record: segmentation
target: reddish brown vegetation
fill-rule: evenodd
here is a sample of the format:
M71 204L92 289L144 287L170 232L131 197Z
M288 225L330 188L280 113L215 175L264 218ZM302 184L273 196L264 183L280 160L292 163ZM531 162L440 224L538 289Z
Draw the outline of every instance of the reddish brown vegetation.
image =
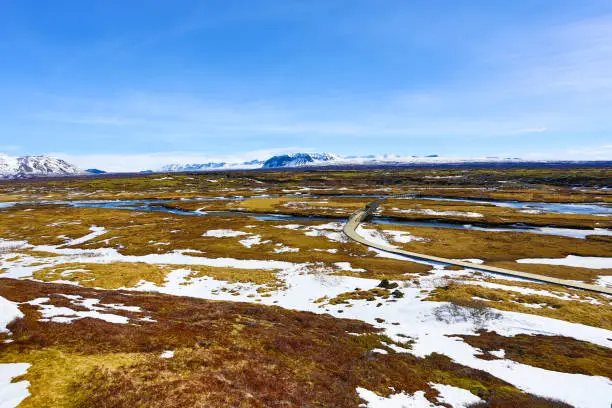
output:
M487 352L501 349L505 350L505 358L526 364L550 370L612 378L612 350L597 345L567 337L557 336L533 335L522 334L512 337L506 337L499 335L495 332L489 332L481 331L478 336L458 336L474 347L481 349L484 353L483 357L490 360L493 356Z
M36 306L21 304L26 317L9 324L14 342L0 344L0 356L50 348L60 349L67 353L96 356L105 353L144 353L145 358L117 369L93 369L87 375L70 380L71 406L86 407L183 407L187 406L286 407L356 407L360 404L355 387L365 387L386 396L392 386L398 391L413 392L424 389L428 398L434 400L438 393L427 384L431 381L466 387L495 406L555 406L524 393L485 372L458 365L446 357L434 354L424 359L405 354L390 353L386 355L368 352L374 347L385 347L386 337L377 335L376 329L364 323L308 313L242 303L218 302L156 294L140 294L117 291L102 291L71 286L4 279L0 279L0 296L20 303L40 297L50 297L49 303L71 307L59 293L100 299L100 304L121 304L140 307L142 312L115 311L131 318L130 324L114 324L91 318L77 320L70 324L40 322ZM177 350L173 359L159 359L162 350ZM145 314L152 317L156 322L139 321Z

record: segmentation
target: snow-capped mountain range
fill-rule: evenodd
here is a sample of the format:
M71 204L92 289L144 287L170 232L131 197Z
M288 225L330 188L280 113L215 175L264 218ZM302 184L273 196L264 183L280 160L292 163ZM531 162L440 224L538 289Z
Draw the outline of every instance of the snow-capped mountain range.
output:
M302 152L272 156L265 160L256 160L236 162L176 163L165 165L156 169L143 170L140 172L176 172L230 170L297 168L362 167L422 165L426 166L445 165L488 165L532 163L548 164L553 163L578 163L569 161L525 161L519 158L499 157L464 158L442 157L434 154L425 156L371 155L363 156L342 156L326 153L317 153ZM48 156L10 156L0 153L0 179L26 178L50 176L91 175L102 174L106 172L94 168L87 170L83 170L64 160Z
M0 154L0 178L24 178L44 176L49 176L72 175L83 174L84 172L75 166L61 159L47 156L9 156L4 154Z
M230 163L232 162L221 162L195 163L180 164L178 163L166 165L162 166L158 171L167 172L196 171L202 171L220 169L248 169L261 168L265 161L257 160L251 160L253 161Z
M158 170L164 172L201 171L220 169L247 169L272 168L310 166L316 166L328 164L342 159L338 156L326 153L295 153L273 156L266 160L255 160L243 162L212 162L197 164L196 163L182 164L176 163L163 166Z
M342 159L338 156L327 153L295 153L293 154L289 154L274 156L270 158L263 163L262 168L294 167L331 164Z
M378 156L374 155L360 156L348 156L344 157L328 153L312 153L303 152L273 156L265 160L255 160L247 162L212 162L200 164L193 163L189 164L176 163L163 166L157 171L168 172L243 169L256 169L260 168L267 169L301 167L361 166L416 164L483 163L493 163L522 162L519 158L486 157L482 158L457 158L441 157L437 155L419 156L400 156L389 154Z

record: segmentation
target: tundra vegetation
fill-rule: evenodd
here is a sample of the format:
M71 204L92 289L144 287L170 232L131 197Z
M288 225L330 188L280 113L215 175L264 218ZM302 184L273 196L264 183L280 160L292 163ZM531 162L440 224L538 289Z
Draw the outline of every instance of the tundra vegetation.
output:
M498 206L499 200L594 204L607 209L612 203L609 168L510 168L504 169L416 168L406 169L216 172L0 181L0 300L14 303L21 313L0 330L0 364L29 363L27 372L12 382L29 381L28 395L18 407L169 407L202 406L267 407L279 406L350 407L365 406L356 389L364 388L384 397L421 391L432 404L448 406L436 383L460 388L481 399L473 407L567 407L573 404L536 387L527 392L523 383L486 365L501 359L529 368L593 377L611 377L612 300L610 296L392 256L348 240L341 231L347 217L381 194L420 193L421 197L386 200L364 231L390 244L409 251L598 284L611 283L612 217L609 213L565 213ZM439 341L461 342L475 357L461 361L450 348L421 353L424 342L436 335ZM521 262L526 259L562 259L569 256L584 260L577 265ZM105 206L95 200L157 200L146 205ZM511 319L549 329L546 334L518 330ZM516 231L517 226L568 231L557 234ZM439 198L472 198L479 202L451 201ZM465 223L479 228L460 228Z

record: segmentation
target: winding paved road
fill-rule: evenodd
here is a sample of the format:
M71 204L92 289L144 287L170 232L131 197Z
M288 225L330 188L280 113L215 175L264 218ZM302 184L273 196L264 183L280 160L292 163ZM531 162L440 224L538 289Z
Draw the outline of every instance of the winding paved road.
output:
M580 289L611 295L612 295L612 288L595 285L574 281L564 280L542 275L483 265L479 265L467 262L428 255L407 251L386 245L370 241L360 235L356 232L356 228L367 219L371 217L380 204L390 197L386 197L374 201L366 205L365 209L359 210L352 214L343 229L344 234L353 240L367 246L391 253L418 259L433 261L451 265L455 265L471 269L476 270L523 278L548 283L556 284L571 288Z

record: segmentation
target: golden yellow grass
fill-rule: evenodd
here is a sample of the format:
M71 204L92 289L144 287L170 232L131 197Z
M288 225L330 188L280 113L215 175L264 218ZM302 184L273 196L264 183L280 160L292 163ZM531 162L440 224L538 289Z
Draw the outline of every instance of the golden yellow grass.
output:
M0 295L14 302L24 302L41 297L49 297L53 303L69 301L63 294L100 299L102 303L136 306L152 317L152 321L139 324L114 324L91 318L80 319L70 324L40 322L36 306L21 304L25 316L9 325L14 341L0 344L0 362L30 362L32 366L24 378L32 382L31 397L23 403L32 408L52 406L77 408L109 406L118 407L148 406L153 407L222 406L261 407L285 400L288 407L309 406L358 407L361 402L354 389L360 386L386 396L394 390L411 394L421 389L432 402L439 395L428 383L433 382L459 386L474 392L490 404L512 407L568 407L526 394L489 374L454 363L446 357L434 354L422 359L406 353L397 353L387 346L391 341L371 326L357 321L337 319L327 315L307 313L243 303L217 302L158 294L130 293L0 278ZM172 359L158 358L162 350L176 350ZM372 353L373 347L386 349L388 354Z
M33 244L61 245L69 238L77 238L89 234L92 224L106 228L107 233L76 247L81 249L112 248L125 255L163 254L178 250L195 250L188 255L211 258L260 259L285 261L296 263L322 263L331 273L381 279L412 279L414 273L426 273L432 268L419 263L378 257L365 246L352 242L335 242L324 236L307 236L306 232L324 222L299 222L303 226L296 230L277 228L289 222L258 221L247 217L200 217L124 210L67 208L56 206L41 206L30 212L4 211L9 215L0 218L0 236L7 239L26 240ZM611 269L595 270L584 268L531 264L516 264L515 260L523 258L561 258L571 254L582 256L612 256L612 247L606 237L591 237L580 239L527 233L472 231L425 227L383 226L369 225L369 229L409 231L415 236L426 238L424 242L416 241L405 244L393 243L409 251L450 258L479 258L491 265L567 279L574 279L592 282L600 276L612 274ZM206 231L219 228L240 231L248 235L230 238L202 237ZM348 262L354 268L365 269L365 272L343 271L333 265L337 262ZM262 243L248 248L239 241L258 234ZM276 252L281 247L296 248L297 252ZM135 279L139 273L131 273ZM20 250L25 254L30 250Z
M556 336L520 334L512 337L501 336L494 332L487 332L482 331L474 336L466 335L458 336L471 345L485 352L480 358L491 359L495 357L489 352L504 349L504 358L532 366L554 371L612 378L612 350L608 348L568 337Z
M365 290L357 289L353 291L347 292L342 293L332 298L323 297L316 300L315 299L315 303L330 304L334 305L341 304L348 304L350 300L359 300L374 301L378 299L387 299L391 296L391 292L389 289L376 287L371 289Z
M611 176L608 168L559 168L449 169L414 169L322 170L292 171L222 172L183 174L159 174L147 175L68 178L19 181L0 181L0 197L5 197L9 200L80 199L153 198L182 198L261 194L283 194L287 191L300 191L304 187L309 187L311 193L327 194L340 191L347 193L396 193L410 191L422 191L426 194L452 196L467 195L477 198L520 199L528 201L589 202L599 201L612 202L612 193L593 187L600 185L609 185ZM579 189L569 188L576 185L584 186Z
M333 263L349 261L353 267L366 269L366 273L358 276L377 278L404 279L405 274L427 272L430 268L421 264L378 257L362 245L351 242L334 242L323 236L306 236L307 227L323 224L320 222L305 222L303 227L297 230L278 228L284 222L266 222L244 217L194 217L160 213L151 213L117 210L61 208L56 206L46 206L30 212L16 211L8 212L13 216L0 218L0 236L10 239L24 239L34 244L64 244L65 237L76 238L89 234L91 225L103 226L109 232L77 247L84 249L112 247L125 255L163 254L176 250L196 250L204 253L189 253L194 256L225 257L240 259L271 259L298 263L321 262L333 267ZM514 264L515 259L528 258L561 258L571 254L583 256L612 256L612 248L607 240L600 237L580 239L535 234L506 232L501 233L422 227L408 227L385 225L372 228L410 231L413 235L427 238L425 242L414 241L407 244L393 243L415 252L451 258L482 258L489 264L568 279L576 279L593 282L599 275L611 275L612 271L533 264ZM206 230L228 228L259 236L264 244L247 248L238 242L246 237L224 238L202 237ZM278 253L274 251L278 244L300 250L296 252ZM343 274L356 276L354 272L338 271Z
M96 287L110 289L129 288L137 286L139 282L144 281L151 282L161 286L164 282L167 275L172 269L171 267L162 265L155 265L139 262L130 263L122 262L115 262L102 264L92 263L72 263L56 265L33 272L33 278L47 282L63 280L77 283L82 286L89 287Z
M279 270L263 270L251 269L229 268L190 265L183 267L191 271L189 275L184 279L190 279L202 277L211 277L217 280L226 281L229 283L252 283L267 286L262 291L274 289L278 289L284 287L283 282L277 278L276 274Z
M34 272L33 277L44 282L65 281L77 283L82 286L108 289L133 288L143 281L153 283L162 287L167 276L172 270L183 269L190 271L185 280L203 277L210 277L214 279L231 283L251 283L273 287L280 287L281 283L276 277L276 270L267 270L245 269L226 267L218 267L195 265L156 265L139 262L114 262L101 264L95 263L73 263L61 264L41 269Z
M548 296L525 294L508 290L487 288L477 285L451 282L445 286L439 287L432 291L426 300L452 302L458 304L468 304L475 297L488 300L485 304L490 307L501 310L537 315L612 330L612 308L610 302L595 304L573 300L563 300ZM542 305L542 307L528 307L531 305Z
M244 209L251 212L276 213L309 216L348 217L350 214L363 207L367 199L361 198L319 197L276 197L272 198L253 198L231 204L231 207Z
M584 239L580 239L557 236L516 232L496 232L424 227L409 227L393 225L386 225L382 226L373 224L365 227L374 228L382 231L387 230L406 231L417 237L425 238L425 241L414 241L407 243L394 243L403 249L419 253L453 259L464 259L475 258L484 260L486 264L503 267L514 270L537 273L560 278L582 280L591 282L601 275L612 275L612 269L595 269L520 263L513 262L519 259L530 258L563 258L569 255L603 257L612 257L612 247L607 240L596 237L588 237Z
M539 213L539 214L526 213L519 209L501 207L489 204L415 199L411 200L403 199L389 199L380 207L383 215L412 220L427 219L441 219L465 222L475 222L495 224L508 224L523 223L532 225L569 227L580 228L608 228L612 226L612 217L605 217L596 215L580 214ZM443 215L429 215L418 212L425 210L433 210L439 212L453 212L466 213L471 212L481 214L483 217L470 217L465 214ZM402 210L408 210L415 211L410 213L402 212Z
M30 396L19 405L20 408L61 407L75 407L80 397L73 389L75 379L84 378L95 369L117 369L121 367L144 361L152 356L142 353L114 353L92 354L80 354L68 349L56 348L46 348L44 349L20 351L16 350L0 353L0 363L27 363L31 364L26 374L14 379L14 381L26 380L30 382L29 390Z
M505 285L517 288L526 288L548 292L554 296L566 296L576 300L590 301L597 301L604 304L612 302L609 296L593 292L583 290L568 288L563 286L544 283L516 280L505 279L499 275L498 276L482 273L476 273L475 275L486 282L496 284ZM468 281L474 279L470 277L460 278L453 278L453 280L464 281Z
M595 284L600 277L612 275L612 269L608 268L602 269L593 269L578 267L574 267L559 265L535 264L529 264L506 261L500 261L498 262L488 262L488 265L515 270L525 271L540 274L561 279L577 280Z
M357 243L333 241L324 236L309 236L305 233L324 222L304 222L298 230L281 228L286 222L259 221L246 217L197 217L124 210L63 208L55 207L40 207L31 212L12 211L13 217L0 219L0 236L11 239L26 240L34 244L62 245L66 240L60 236L78 238L90 233L90 226L97 225L108 230L105 234L75 247L82 249L113 248L123 255L134 255L163 254L178 250L192 250L187 255L211 258L260 259L285 261L295 263L321 263L331 272L355 276L355 272L339 270L333 263L349 261L354 268L366 269L359 276L384 279L407 279L411 273L425 273L432 268L425 265L374 256L369 249ZM119 283L129 285L133 284L127 276L137 279L141 274L150 275L147 279L160 280L152 275L165 275L158 268L141 265L125 272L126 278ZM221 238L202 236L208 231L222 228L250 234L236 237ZM247 248L239 241L258 234L262 244ZM43 258L56 255L27 250L19 250L23 253ZM298 252L275 252L282 247L297 248ZM88 277L75 275L80 280ZM108 285L113 280L107 277ZM20 225L28 225L24 230Z
M525 185L519 188L515 187L503 187L497 186L496 190L480 186L467 186L460 188L437 186L428 186L426 187L413 184L404 186L405 191L412 191L419 192L425 195L452 198L467 198L501 200L513 200L531 202L585 203L601 202L612 203L612 196L609 192L598 189L592 189L586 188L582 191L578 191L564 187L557 186L535 185Z

